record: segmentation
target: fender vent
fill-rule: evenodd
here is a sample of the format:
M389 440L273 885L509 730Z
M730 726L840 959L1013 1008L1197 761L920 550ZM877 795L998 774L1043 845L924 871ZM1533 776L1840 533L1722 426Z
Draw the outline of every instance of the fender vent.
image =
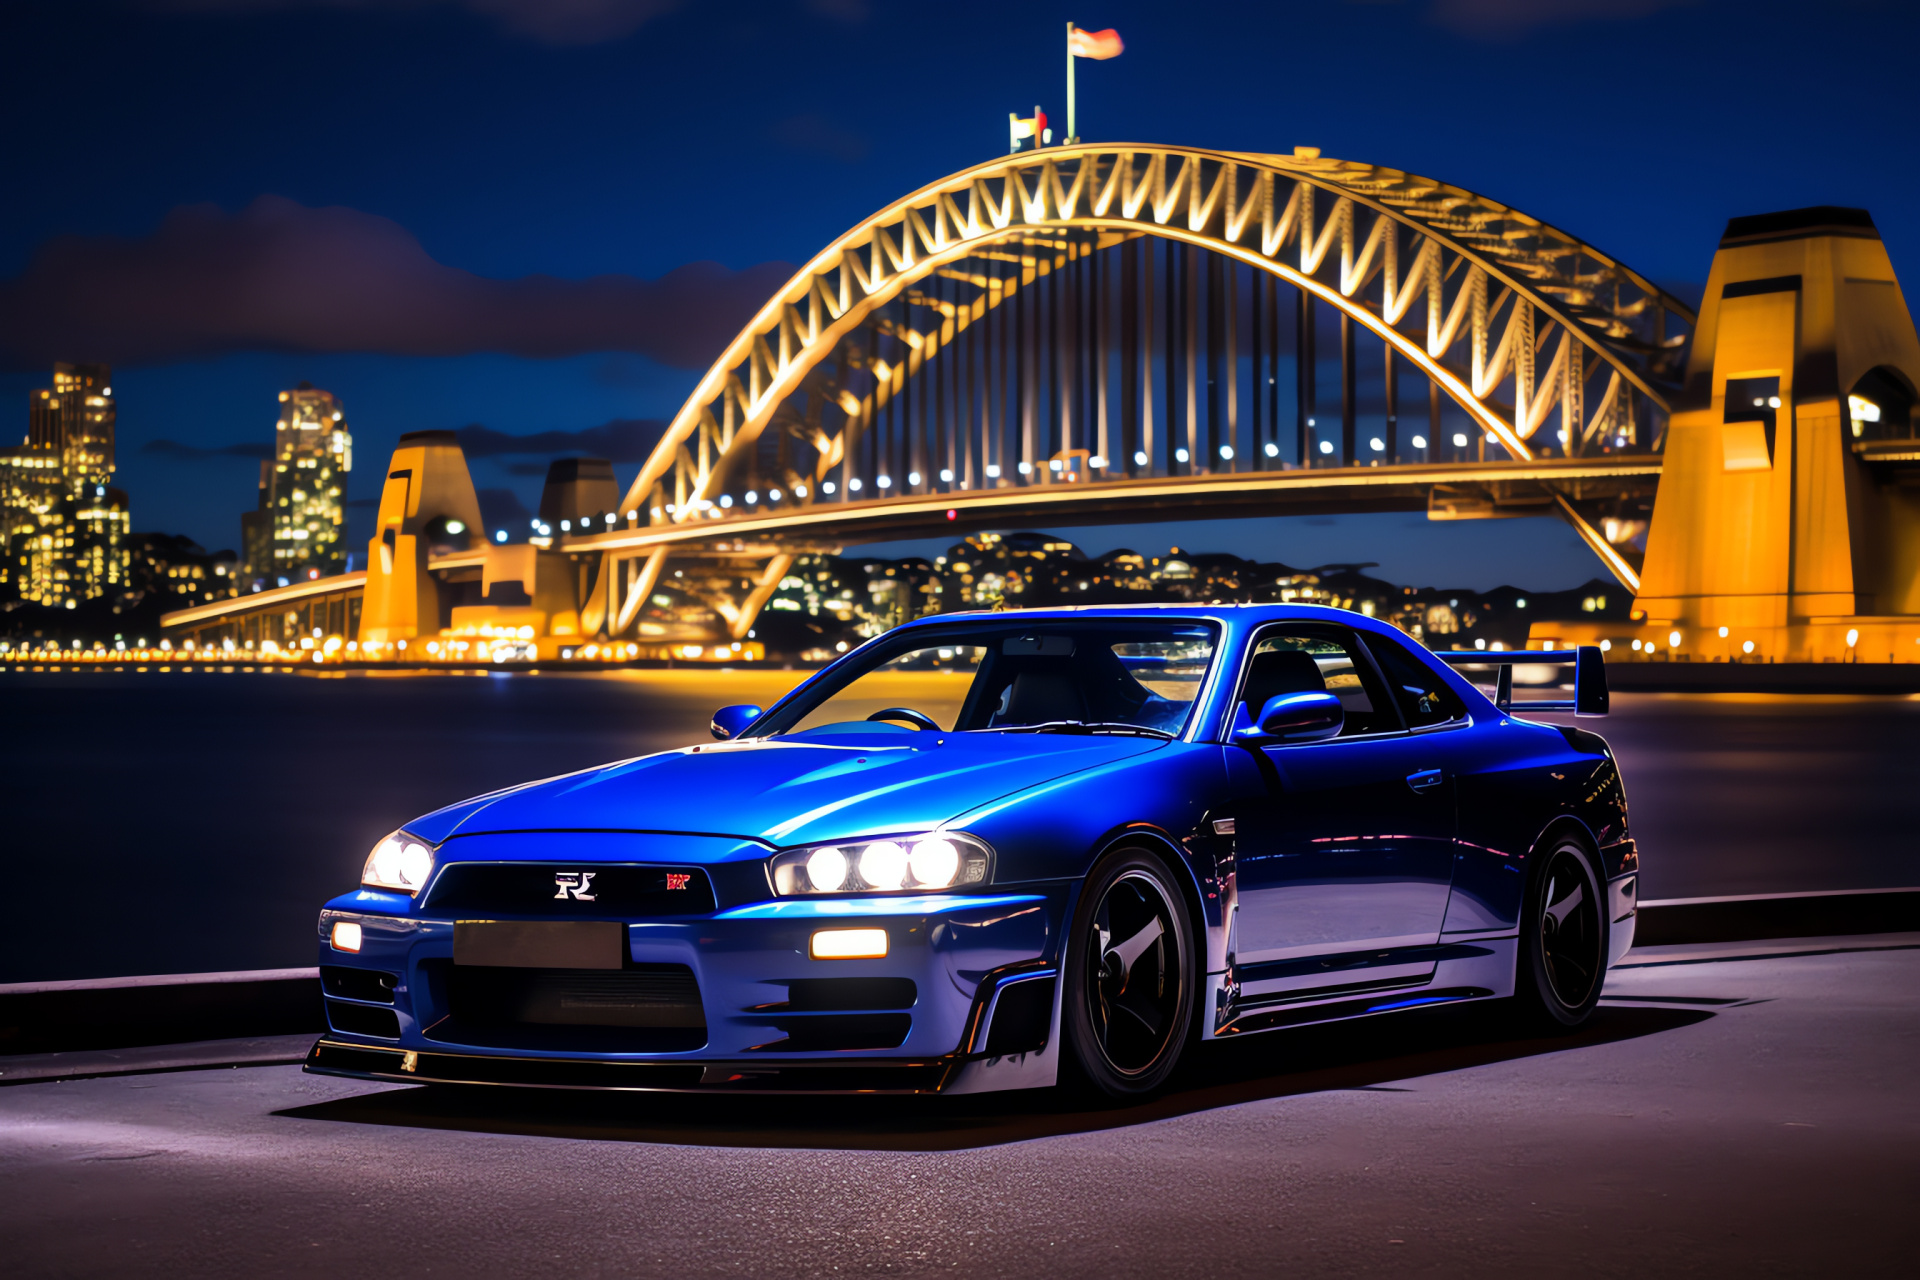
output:
M1056 982L1054 978L1035 979L1005 984L996 996L984 1051L991 1057L1039 1050L1046 1045L1050 1032Z

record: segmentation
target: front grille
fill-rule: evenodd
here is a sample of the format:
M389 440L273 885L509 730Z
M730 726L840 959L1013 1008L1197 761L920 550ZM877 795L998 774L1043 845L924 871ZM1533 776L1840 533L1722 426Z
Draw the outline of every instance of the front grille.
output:
M697 981L688 965L656 964L617 970L522 969L452 965L443 970L449 1016L426 1032L434 1040L496 1047L568 1049L613 1052L673 1052L699 1048L707 1042L706 1023Z
M708 914L716 907L712 883L703 868L554 862L526 864L502 863L453 863L444 868L435 881L424 906L434 911L574 918L629 918Z

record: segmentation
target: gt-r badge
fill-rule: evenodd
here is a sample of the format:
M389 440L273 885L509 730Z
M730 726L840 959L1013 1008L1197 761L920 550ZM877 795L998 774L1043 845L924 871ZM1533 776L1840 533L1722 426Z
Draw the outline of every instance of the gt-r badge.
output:
M686 889L689 881L689 873L666 873L666 889L670 891Z
M595 895L589 891L595 872L563 872L556 874L555 879L558 892L553 896L557 899L566 899L570 897L577 901L595 901Z

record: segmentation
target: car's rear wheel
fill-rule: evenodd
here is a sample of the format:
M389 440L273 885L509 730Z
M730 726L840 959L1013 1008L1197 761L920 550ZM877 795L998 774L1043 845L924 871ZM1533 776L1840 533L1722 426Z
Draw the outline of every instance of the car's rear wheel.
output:
M1191 1034L1195 966L1193 932L1183 896L1165 862L1147 850L1127 849L1105 857L1089 877L1079 903L1070 940L1063 1013L1064 1033L1081 1073L1094 1088L1114 1098L1146 1094L1162 1085L1176 1068Z
M1521 950L1516 994L1523 1013L1535 1023L1548 1029L1571 1029L1587 1021L1598 1001L1604 980L1608 945L1604 890L1595 874L1592 856L1577 839L1564 838L1547 847L1530 881L1521 934Z

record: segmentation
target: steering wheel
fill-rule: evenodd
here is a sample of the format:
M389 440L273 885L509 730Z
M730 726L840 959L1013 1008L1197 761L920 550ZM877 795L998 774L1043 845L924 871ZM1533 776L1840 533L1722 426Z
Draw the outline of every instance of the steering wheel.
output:
M867 716L866 720L871 722L888 721L900 721L912 725L916 730L940 732L940 727L932 718L917 710L903 707L896 707L877 711Z

